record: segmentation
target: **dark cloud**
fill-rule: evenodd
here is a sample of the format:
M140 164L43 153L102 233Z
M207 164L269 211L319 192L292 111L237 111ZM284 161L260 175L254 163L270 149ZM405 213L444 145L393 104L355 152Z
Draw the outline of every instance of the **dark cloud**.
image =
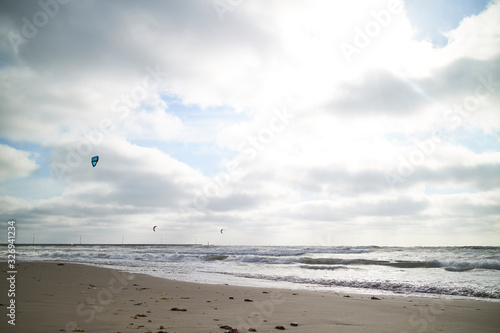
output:
M228 212L237 210L241 212L256 209L266 200L260 194L256 195L244 194L233 194L227 197L217 197L209 198L209 202L206 209L218 212Z
M369 168L361 171L351 171L334 167L326 167L322 168L313 168L304 173L302 177L298 177L295 181L301 189L315 193L331 194L342 193L342 194L355 195L361 193L380 193L387 189L387 185L384 180L383 173L379 170L370 170Z
M346 82L337 87L340 90L336 93L341 95L337 100L326 106L327 111L337 114L341 114L345 116L355 116L373 114L377 114L396 117L403 117L417 111L421 105L427 102L415 89L410 83L387 72L383 71L373 71L358 81L356 82Z
M443 107L453 108L451 103L463 104L465 98L476 95L476 88L483 85L484 80L489 81L489 77L493 77L493 85L481 88L480 94L487 94L491 97L498 99L499 94L494 93L500 88L498 83L500 75L500 58L484 60L466 58L461 58L438 70L429 78L412 79L397 76L387 71L371 71L361 79L345 82L336 87L339 97L325 106L326 111L336 115L350 117L357 117L365 115L376 115L388 117L404 117L421 112L423 105L434 106L440 103L439 112L443 112Z
M498 79L500 76L500 57L485 60L466 58L462 58L457 60L438 71L429 79L424 79L417 83L434 99L438 101L440 100L453 101L461 104L467 96L475 96L477 87L483 85L481 78L488 80L488 77L492 76L494 82L498 83ZM497 84L497 86L483 87L480 94L492 93L488 90L492 88L496 90L500 88ZM490 94L491 98L499 95L497 94Z
M437 170L424 167L416 167L414 172L408 175L404 174L402 175L396 171L390 174L401 182L396 181L393 189L405 189L419 184L428 185L451 185L458 187L473 189L480 191L485 191L500 188L500 179L496 175L500 174L500 163L484 163L473 166L459 165L454 165L437 169Z
M475 217L482 216L480 217L492 216L496 216L500 217L500 204L474 204L463 203L459 204L453 205L450 211L453 211L454 213L463 214L463 216L470 216Z

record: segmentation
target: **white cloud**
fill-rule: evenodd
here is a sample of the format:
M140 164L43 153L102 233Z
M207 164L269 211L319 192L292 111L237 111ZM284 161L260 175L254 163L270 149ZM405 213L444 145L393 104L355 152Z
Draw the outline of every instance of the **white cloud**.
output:
M457 28L444 34L449 40L449 44L443 51L443 56L447 58L471 58L485 60L495 58L500 52L500 36L496 32L498 28L498 18L500 15L500 2L496 0L489 3L488 8L479 14L474 16L466 17Z
M32 159L32 153L25 151L15 149L7 145L0 144L0 180L11 179L18 178L27 177L33 174L39 167L36 162Z

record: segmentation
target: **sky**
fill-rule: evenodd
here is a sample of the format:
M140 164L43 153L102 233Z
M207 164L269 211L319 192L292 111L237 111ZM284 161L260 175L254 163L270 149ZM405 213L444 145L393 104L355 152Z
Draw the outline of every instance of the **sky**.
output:
M500 245L500 5L500 1L449 0L292 1L203 0L195 1L80 1L74 0L10 1L0 1L0 220L5 222L0 242L7 242L7 221L15 219L17 243L145 243L194 243L226 245L389 246L429 246ZM98 165L92 168L91 157L99 155Z

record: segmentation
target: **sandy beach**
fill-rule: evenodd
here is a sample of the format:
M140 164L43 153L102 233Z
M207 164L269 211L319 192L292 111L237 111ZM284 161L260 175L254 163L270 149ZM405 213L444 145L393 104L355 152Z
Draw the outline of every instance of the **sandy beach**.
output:
M9 283L6 269L2 269L4 277L0 285L1 290L2 318L0 325L0 332L134 332L205 333L230 331L230 327L245 332L254 329L258 332L277 332L280 326L289 331L308 333L329 332L497 332L500 325L500 303L494 302L459 300L446 300L427 298L362 295L282 289L271 289L229 286L222 281L220 285L199 284L167 280L144 275L126 273L110 269L74 264L40 263L19 263L16 276L15 295L15 326L8 323L9 319L7 306L12 298L8 298Z

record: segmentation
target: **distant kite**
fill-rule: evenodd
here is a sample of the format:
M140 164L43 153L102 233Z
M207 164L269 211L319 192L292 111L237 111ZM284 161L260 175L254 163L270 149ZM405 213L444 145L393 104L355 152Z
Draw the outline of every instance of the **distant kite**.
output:
M153 229L154 233L157 226L154 226Z
M93 167L95 167L97 165L99 158L99 156L94 156L93 158L92 156L91 162Z
M220 233L223 234L223 231L226 229L222 229L221 228Z

